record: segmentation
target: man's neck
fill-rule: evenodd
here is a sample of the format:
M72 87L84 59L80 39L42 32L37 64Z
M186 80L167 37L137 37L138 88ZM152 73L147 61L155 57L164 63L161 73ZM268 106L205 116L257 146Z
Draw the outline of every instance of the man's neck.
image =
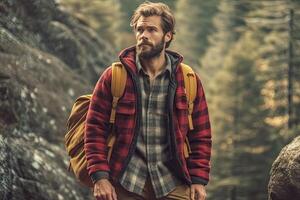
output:
M145 60L146 59L140 59L141 64L143 68L148 74L150 77L154 77L162 71L166 66L166 64L165 51L162 51L159 57L157 57Z

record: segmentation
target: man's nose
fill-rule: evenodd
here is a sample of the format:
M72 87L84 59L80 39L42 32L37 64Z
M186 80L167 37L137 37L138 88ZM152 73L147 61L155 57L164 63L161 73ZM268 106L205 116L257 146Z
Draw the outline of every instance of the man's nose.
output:
M148 40L149 36L149 35L148 31L144 31L141 36L141 40L142 39Z

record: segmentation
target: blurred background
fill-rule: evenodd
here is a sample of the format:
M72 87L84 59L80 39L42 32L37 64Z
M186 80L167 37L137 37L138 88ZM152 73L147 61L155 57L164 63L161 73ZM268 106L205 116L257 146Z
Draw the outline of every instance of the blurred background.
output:
M185 62L194 68L200 76L205 89L213 131L213 147L211 179L207 188L208 200L262 200L268 198L268 186L272 164L283 147L299 135L300 121L300 0L167 0L162 1L170 6L176 18L176 34L170 48L182 54ZM71 173L67 172L68 159L64 146L64 136L66 129L66 122L74 101L80 95L91 93L95 84L103 70L117 59L118 52L124 48L135 44L135 39L129 23L135 8L144 1L138 0L0 0L0 169L0 199L60 199L92 199L89 190L79 185Z

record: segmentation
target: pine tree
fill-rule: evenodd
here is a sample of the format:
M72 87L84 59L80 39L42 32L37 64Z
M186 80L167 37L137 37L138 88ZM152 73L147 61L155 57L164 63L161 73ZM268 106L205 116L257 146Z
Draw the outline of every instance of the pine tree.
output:
M208 86L211 81L207 81L212 79L218 70L220 70L222 67L226 56L231 47L237 39L238 37L237 19L236 18L237 16L234 4L229 1L223 1L225 0L219 2L218 8L218 12L213 19L213 24L215 28L214 32L208 36L209 46L206 50L205 54L201 60L201 74L205 74L204 81Z
M213 28L212 19L215 14L217 10L217 4L219 0L206 1L190 0L178 0L176 4L176 11L175 15L176 21L176 34L173 48L183 54L186 62L195 67L194 68L199 67L199 58L203 56L208 44L208 36L213 32Z
M203 67L201 73L204 77L205 84L208 85L208 97L212 119L212 125L214 136L214 149L212 167L212 181L209 187L209 192L211 199L252 199L265 199L266 197L268 174L274 154L271 147L277 140L274 141L274 130L267 121L269 115L269 110L266 106L266 99L260 94L264 91L267 80L263 77L267 76L261 70L261 45L264 41L264 37L261 33L257 33L248 23L249 16L258 9L257 2L245 1L241 2L231 1L222 1L220 4L220 12L216 15L215 20L216 33L211 36L211 45L206 54L202 62ZM257 182L262 183L257 186Z
M212 199L249 199L250 196L253 199L265 199L269 169L271 165L270 155L272 154L271 128L266 124L264 120L267 116L267 111L264 107L264 100L261 95L261 90L265 82L259 79L256 60L258 56L257 52L252 50L259 47L258 40L250 33L245 33L232 48L225 59L224 66L217 75L216 79L221 83L216 90L216 106L219 110L213 121L217 123L214 126L216 159L215 157L213 164L213 173L216 177L213 185L211 189ZM257 185L258 181L261 184Z
M290 80L292 84L291 88L290 88L292 92L292 106L291 104L292 112L291 120L292 124L292 131L293 131L292 135L295 136L299 134L300 128L300 72L300 34L299 30L300 24L299 20L300 18L300 1L294 1L291 2L289 17L289 41L290 39L289 48L289 66L291 75Z
M270 111L270 113L266 120L268 124L275 128L278 133L277 138L281 143L283 145L288 142L294 137L298 135L297 130L293 130L293 125L297 125L299 118L296 113L299 112L299 99L299 79L296 56L295 54L299 53L296 48L297 43L294 37L296 32L293 29L295 22L291 13L297 6L297 2L287 1L279 1L273 2L263 1L254 3L255 9L249 15L247 20L249 28L254 32L260 33L263 38L261 46L258 50L261 54L260 63L260 69L263 73L262 76L266 81L262 93L266 102L266 106Z

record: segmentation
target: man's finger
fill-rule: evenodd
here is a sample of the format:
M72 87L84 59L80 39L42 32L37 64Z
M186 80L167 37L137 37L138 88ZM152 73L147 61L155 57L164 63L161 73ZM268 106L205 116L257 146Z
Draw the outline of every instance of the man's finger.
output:
M100 194L97 189L95 190L94 191L94 196L97 200L101 200Z
M112 193L107 193L106 196L106 200L113 200Z
M101 200L106 200L105 193L104 195L101 191L100 193L100 196L99 196Z
M200 198L199 194L195 188L194 196L194 200L200 200Z
M197 194L197 199L200 200L205 200L206 198L206 193L204 191L198 190L197 190L196 194L197 192L196 196Z
M94 197L100 196L100 195L99 191L97 187L94 187L93 193L94 195Z
M194 187L191 187L191 200L195 200L195 191Z
M197 190L196 189L195 196L195 200L202 200L203 194L199 192L201 191Z
M96 190L94 194L94 198L95 196L97 200L104 200L106 199L102 196L104 195L101 195L100 190Z
M96 199L97 200L104 200L99 192L97 194L97 191L94 195L94 196Z
M205 200L206 198L206 193L203 194L203 199L201 200Z
M112 190L113 200L117 200L117 196L116 192L114 188L112 188Z

